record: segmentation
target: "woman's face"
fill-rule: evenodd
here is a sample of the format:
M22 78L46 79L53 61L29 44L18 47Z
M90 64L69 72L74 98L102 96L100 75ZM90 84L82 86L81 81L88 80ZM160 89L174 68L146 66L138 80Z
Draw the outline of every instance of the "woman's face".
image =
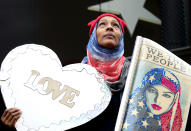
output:
M120 25L116 19L110 16L106 16L102 18L101 18L98 23L97 28L96 34L97 36L98 43L99 45L104 47L107 48L113 48L117 47L117 46L119 43L121 36Z
M151 87L146 90L146 103L149 109L152 113L156 115L160 115L169 111L171 108L174 102L175 94L170 90L167 88L161 85L155 85Z

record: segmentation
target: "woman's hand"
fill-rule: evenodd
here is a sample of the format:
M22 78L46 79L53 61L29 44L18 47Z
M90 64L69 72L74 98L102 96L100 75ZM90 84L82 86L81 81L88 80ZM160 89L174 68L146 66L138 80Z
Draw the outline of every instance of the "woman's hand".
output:
M8 108L10 109L6 109L1 117L1 119L2 123L10 127L15 127L15 125L17 121L20 117L22 113L20 109L16 108Z

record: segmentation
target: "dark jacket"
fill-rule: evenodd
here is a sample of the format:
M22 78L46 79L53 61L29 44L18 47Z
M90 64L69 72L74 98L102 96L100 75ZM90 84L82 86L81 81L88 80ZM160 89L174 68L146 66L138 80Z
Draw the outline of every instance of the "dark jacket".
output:
M119 109L121 100L121 96L124 88L125 86L127 76L129 68L130 63L126 58L126 62L125 60L123 67L119 80L114 82L108 82L107 80L107 85L109 86L112 93L112 97L110 102L107 108L99 115L97 117L82 125L69 130L67 131L81 131L85 130L92 131L92 130L99 131L114 131L115 125L116 122Z

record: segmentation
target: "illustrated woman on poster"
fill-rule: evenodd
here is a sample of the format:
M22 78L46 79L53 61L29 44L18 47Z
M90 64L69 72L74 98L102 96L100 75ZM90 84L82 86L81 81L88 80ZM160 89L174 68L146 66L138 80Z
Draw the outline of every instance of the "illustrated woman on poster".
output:
M180 83L178 79L173 73L166 69L160 68L154 68L147 72L142 80L141 86L133 90L132 94L130 94L129 103L128 105L123 127L123 131L128 131L147 130L154 131L179 131L182 125L181 107L179 102L180 98L180 92L181 88Z

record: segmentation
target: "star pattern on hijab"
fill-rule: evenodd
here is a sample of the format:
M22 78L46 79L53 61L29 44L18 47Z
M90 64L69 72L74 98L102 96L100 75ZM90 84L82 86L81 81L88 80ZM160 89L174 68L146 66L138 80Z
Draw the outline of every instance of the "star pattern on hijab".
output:
M128 127L129 125L130 127L130 124L126 122L125 122L123 126L123 128L127 129Z
M152 121L153 118L154 120L154 116L152 115L146 118L142 118L138 116L139 114L143 113L142 110L138 110L134 109L128 116L130 118L127 118L124 122L123 127L123 131L126 131L137 130L137 128L140 129L148 130L151 131L152 129L152 125L151 127ZM138 120L136 121L134 121L134 119ZM131 118L135 118L133 119ZM136 126L136 130L135 128ZM159 125L160 127L160 124Z
M176 113L176 116L172 118L171 113L170 111L166 113L158 115L151 112L146 102L147 98L146 94L146 90L154 85L164 85L171 90L174 89L173 91L179 93L181 88L180 83L177 77L172 73L169 70L161 68L154 68L147 72L141 81L141 85L137 87L137 85L135 88L129 96L129 98L131 102L128 103L128 108L127 108L125 117L124 122L130 124L129 126L124 125L123 131L140 131L138 130L144 131L142 130L149 131L160 131L165 129L168 130L172 130L170 129L176 130L180 130L181 128L182 121L180 103L178 106L174 106L171 110L175 109ZM169 119L175 119L174 122L170 123Z
M146 120L143 120L142 123L142 127L143 125L146 129L148 125L149 125Z
M153 113L145 111L147 110L146 107L145 103L143 101L143 96L136 96L138 97L133 97L129 98L128 109L126 113L128 114L125 120L124 119L123 129L121 130L126 131L130 131L134 130L137 131L139 129L148 130L150 131L154 129L152 126L153 121L154 119L158 122L155 124L159 125L159 129L160 131L160 126L161 126L159 122L161 121L159 120L160 121L156 120L156 119ZM148 117L140 116L144 114L146 113L149 115L147 116ZM135 108L136 107L138 108Z
M138 110L134 109L131 114L135 116L137 116L137 114L140 113L136 111Z
M144 106L144 105L143 101L139 101L138 103L138 107L139 105L142 109Z
M153 118L155 116L153 114L149 112L149 117Z
M133 103L134 102L133 98L131 99L129 99L129 103Z
M153 80L155 80L155 78L153 74L149 79L152 83Z

